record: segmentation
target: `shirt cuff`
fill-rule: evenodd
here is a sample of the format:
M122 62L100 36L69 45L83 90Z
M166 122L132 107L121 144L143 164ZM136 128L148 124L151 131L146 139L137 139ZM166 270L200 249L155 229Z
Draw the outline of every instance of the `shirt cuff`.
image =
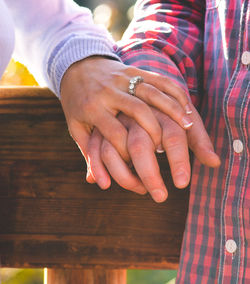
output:
M70 66L74 63L81 60L94 55L105 56L109 57L115 60L121 61L119 57L114 52L114 46L112 42L103 40L103 39L84 36L84 37L77 35L72 35L67 38L61 42L55 47L50 56L47 65L47 71L49 87L54 91L60 99L60 89L61 81L65 73Z
M148 71L154 72L167 77L173 80L173 82L183 89L187 94L187 95L191 97L192 102L195 106L199 106L199 98L198 94L197 89L192 86L188 86L186 80L177 66L174 62L168 55L164 53L160 53L154 50L148 49L135 50L131 50L125 51L119 48L116 52L120 57L123 63L127 65L132 65L138 68Z

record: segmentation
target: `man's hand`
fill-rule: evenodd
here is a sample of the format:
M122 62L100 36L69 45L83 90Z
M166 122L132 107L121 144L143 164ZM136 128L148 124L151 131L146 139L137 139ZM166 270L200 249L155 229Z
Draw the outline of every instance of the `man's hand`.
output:
M73 64L66 72L62 80L61 87L61 101L71 135L76 142L88 162L87 152L87 146L92 129L96 127L107 140L113 145L120 155L125 161L129 161L129 154L127 150L127 141L128 135L126 127L117 119L116 115L121 112L132 118L148 133L152 140L155 148L160 147L162 134L161 128L149 105L152 105L168 115L184 129L191 127L192 123L189 113L190 111L190 105L186 93L165 77L129 66L127 66L117 61L97 56L93 56ZM143 76L144 82L139 84L136 88L136 96L132 96L128 94L129 80L135 76Z
M110 186L110 174L121 187L142 194L149 192L156 202L163 202L167 197L167 189L160 174L160 169L155 154L155 148L147 132L140 127L135 121L121 114L119 117L120 121L128 128L128 137L127 144L129 153L137 175L133 174L128 164L122 159L114 148L107 140L103 139L99 132L95 130L90 140L88 151L90 166L89 172L87 176L87 181L92 182L97 182L100 187L104 189ZM189 146L201 163L211 167L218 167L220 164L220 159L214 152L212 144L204 127L201 118L193 106L192 118L194 122L193 127L187 131L183 130L180 126L166 115L157 110L153 110L162 128L163 133L162 140L162 144L169 162L174 183L177 188L185 188L189 183L191 174L188 148Z

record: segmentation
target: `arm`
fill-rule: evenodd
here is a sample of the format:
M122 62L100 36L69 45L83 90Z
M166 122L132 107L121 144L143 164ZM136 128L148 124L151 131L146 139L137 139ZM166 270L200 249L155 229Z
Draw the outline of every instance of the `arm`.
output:
M133 65L140 68L156 72L167 76L177 83L184 89L188 89L194 103L197 106L199 102L200 91L202 86L203 29L204 15L205 11L204 6L204 1L199 0L177 1L173 0L165 1L158 1L140 0L136 2L135 11L135 15L122 40L119 44L118 54L125 64Z
M131 65L167 76L167 78L176 83L190 94L194 103L198 105L202 83L202 46L204 9L201 1L186 1L180 5L177 1L138 1L135 10L135 17L119 45L118 53L126 64ZM166 188L160 175L159 167L154 155L154 150L146 133L133 121L127 127L129 132L127 143L131 159L138 175L135 176L117 154L110 144L106 141L101 142L100 136L94 134L89 149L92 162L87 180L91 181L95 180L102 188L106 188L110 183L108 171L118 184L127 189L140 193L150 192L154 200L158 202L163 202L167 198ZM194 123L193 127L186 132L167 116L155 110L157 118L163 130L162 143L167 155L175 185L180 188L186 187L190 180L190 168L188 147L191 148L201 163L211 167L216 167L220 165L220 160L214 152L213 147L198 113L194 107L192 117ZM102 160L98 160L98 151L101 151ZM96 141L105 146L96 147Z
M143 96L150 87L147 83L151 81L158 82L159 90L154 89L155 97L153 102L151 98L150 103L155 106L169 106L164 102L168 99L161 91L168 82L152 74L132 67L128 67L118 61L118 57L113 52L113 42L107 31L94 25L90 11L80 7L71 0L46 0L37 2L32 0L25 0L21 1L9 0L8 6L14 18L17 31L17 56L28 65L40 83L43 78L54 92L61 96L61 101L71 135L76 140L86 159L86 147L91 130L95 126L100 130L104 137L113 144L124 159L128 159L126 144L127 130L115 117L120 110L133 118L150 134L156 148L161 142L161 129L159 124L148 105L136 97L127 95L129 78L139 75L145 77L144 91L138 92ZM170 108L164 108L167 113L180 123L183 128L191 125L184 108L189 103L184 92L181 96L177 96L176 100L172 100L175 104L175 112ZM145 95L143 99L147 102ZM180 103L177 102L180 97Z
M16 47L15 55L17 59L27 65L32 73L40 84L47 85L60 97L60 85L62 77L68 68L75 62L93 55L98 55L107 56L116 60L120 60L113 52L113 47L114 43L110 35L104 28L96 26L93 22L91 12L86 8L79 6L71 0L45 0L41 1L25 0L20 1L12 0L8 0L6 3L14 19L16 30Z

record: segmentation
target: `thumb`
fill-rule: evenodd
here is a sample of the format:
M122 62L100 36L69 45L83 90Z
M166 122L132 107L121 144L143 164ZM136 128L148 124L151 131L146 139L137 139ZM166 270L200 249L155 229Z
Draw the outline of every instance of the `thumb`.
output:
M189 146L201 163L208 166L213 168L221 166L220 165L220 159L216 153L215 153L213 145L200 117L196 110L193 110L194 120L194 124L191 129L190 128L187 132Z
M75 124L71 124L71 126L69 129L69 131L73 139L77 145L82 154L85 159L87 167L86 181L90 183L95 183L94 175L93 174L91 170L90 161L90 159L88 153L87 154L88 144L90 139L91 127L90 127L78 122L73 123Z

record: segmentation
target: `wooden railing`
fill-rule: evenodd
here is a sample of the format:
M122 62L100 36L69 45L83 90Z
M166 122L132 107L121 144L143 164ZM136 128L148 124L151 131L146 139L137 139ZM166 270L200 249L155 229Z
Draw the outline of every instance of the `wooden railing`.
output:
M155 204L149 196L140 196L122 189L113 181L110 190L102 191L97 186L85 183L85 162L78 149L68 133L66 124L59 101L47 88L0 88L0 263L1 267L48 267L48 284L55 284L98 284L126 284L126 269L175 269L178 265L182 237L187 209L188 191L175 189L172 183L165 158L160 157L159 161L165 181L169 190L168 200L162 204Z

